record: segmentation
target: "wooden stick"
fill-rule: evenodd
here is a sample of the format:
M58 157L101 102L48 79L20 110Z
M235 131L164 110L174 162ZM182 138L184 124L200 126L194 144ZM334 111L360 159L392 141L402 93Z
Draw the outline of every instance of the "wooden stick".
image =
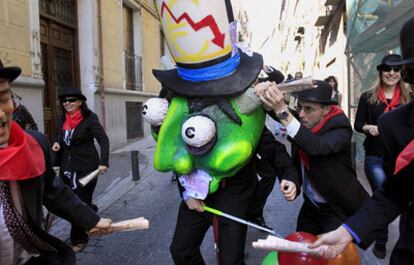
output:
M82 187L86 186L89 182L96 178L99 174L99 169L97 169L93 171L84 177L80 179L79 178L79 183L80 183Z
M295 252L308 253L314 255L319 253L323 247L321 247L314 249L310 249L307 247L308 243L295 242L276 237L272 236L268 236L265 240L260 239L257 241L252 243L253 247L257 249L261 249L274 251L289 252Z
M141 230L148 229L149 227L149 221L146 219L142 217L139 218L131 219L118 222L110 224L113 232L123 232L128 231ZM106 234L105 232L100 230L101 229L93 228L87 233L90 235L101 235Z

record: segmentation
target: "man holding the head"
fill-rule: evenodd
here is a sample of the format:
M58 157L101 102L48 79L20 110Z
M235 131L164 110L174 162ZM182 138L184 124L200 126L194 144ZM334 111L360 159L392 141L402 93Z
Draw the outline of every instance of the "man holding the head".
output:
M400 227L400 236L393 250L390 260L390 265L414 265L414 136L414 100L406 104L380 116L378 124L384 147L384 169L387 176L389 176L380 189L374 193L373 197L368 200L365 205L336 230L321 237L311 247L326 246L321 253L324 257L331 258L340 254L349 242L353 240L364 248L370 245L391 222L401 214ZM403 60L393 65L403 65L403 80L411 85L411 90L414 91L414 40L412 36L414 29L414 17L406 22L401 30L400 37Z
M52 166L50 148L46 139L42 134L33 131L25 132L12 119L13 105L10 87L10 83L20 75L21 71L20 67L4 67L0 60L0 264L4 265L27 264L75 264L75 257L72 249L58 239L41 229L42 214L42 204L50 211L89 230L95 227L109 233L111 220L101 218L88 206L80 201L78 197L56 177Z
M301 176L304 199L297 221L297 230L314 234L324 233L333 230L358 209L369 196L357 179L356 175L351 162L351 145L352 129L348 119L340 108L331 99L332 89L325 81L316 81L316 88L301 91L296 95L298 99L297 108L298 120L293 116L285 103L283 94L274 83L265 83L256 87L256 92L260 97L263 103L272 110L279 120L285 125L293 145L293 151L292 156L296 167Z

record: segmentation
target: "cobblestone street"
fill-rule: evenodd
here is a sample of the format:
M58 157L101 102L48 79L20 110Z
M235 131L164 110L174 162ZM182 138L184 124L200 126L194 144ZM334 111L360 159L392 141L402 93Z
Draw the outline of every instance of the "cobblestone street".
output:
M102 216L111 218L115 221L143 216L150 221L150 229L145 231L137 231L118 233L112 235L100 237L93 237L85 250L77 255L77 262L81 265L106 264L111 265L162 265L173 264L169 251L169 245L173 235L180 198L175 182L170 181L171 173L159 173L152 168L152 156L156 143L150 138L146 138L124 148L111 155L111 164L110 171L105 175L101 176L96 193L96 200ZM297 214L302 202L301 197L292 203L286 202L279 193L278 189L274 189L265 208L265 218L268 224L284 237L295 230ZM251 242L267 236L266 234L249 228L246 245L246 264L256 265L261 263L267 252L255 250L251 247ZM207 264L215 264L212 229L209 229L202 246L202 252ZM133 182L131 176L129 150L140 150L140 165L141 179L137 182ZM387 265L391 247L389 246L386 260L380 261L373 256L371 250L361 251L361 265ZM395 221L390 227L390 236L389 245L395 242L397 234L397 226ZM65 228L61 228L60 234L62 238L68 238L67 223ZM361 170L358 170L359 175L363 174ZM363 184L366 185L366 181L362 179ZM359 169L362 165L358 164Z

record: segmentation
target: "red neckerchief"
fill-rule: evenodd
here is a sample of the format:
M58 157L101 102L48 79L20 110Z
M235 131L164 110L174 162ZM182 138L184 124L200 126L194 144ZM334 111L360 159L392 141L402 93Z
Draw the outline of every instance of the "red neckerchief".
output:
M381 85L379 85L378 93L377 95L379 100L386 105L384 112L385 113L395 108L400 104L400 100L401 94L400 84L397 84L397 85L394 90L392 98L390 103L388 103L387 99L386 99L384 91Z
M12 121L9 141L7 147L0 149L0 180L23 180L41 176L45 171L45 161L43 151L37 141L30 135L26 134L16 122Z
M66 130L70 130L75 128L82 122L83 118L83 117L80 110L76 110L73 114L66 113L66 117L65 121L63 125L63 129Z
M401 170L411 163L414 159L414 140L412 140L402 151L398 156L396 161L394 175L395 175Z
M331 110L325 118L317 125L311 129L311 132L314 134L318 134L319 132L328 121L332 118L343 113L343 110L339 107L335 105L331 105ZM305 152L303 151L305 150L300 149L298 153L300 159L304 165L307 170L311 169L310 168L309 163L309 158Z

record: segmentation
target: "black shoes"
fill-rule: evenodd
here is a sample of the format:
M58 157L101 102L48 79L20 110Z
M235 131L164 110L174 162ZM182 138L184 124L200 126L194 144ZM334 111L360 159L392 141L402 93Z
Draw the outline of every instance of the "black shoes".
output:
M378 243L376 242L372 251L375 256L379 259L384 259L386 255L386 246Z
M72 249L74 253L75 251L75 253L83 251L86 248L87 244L88 243L79 243L75 245L73 245Z

